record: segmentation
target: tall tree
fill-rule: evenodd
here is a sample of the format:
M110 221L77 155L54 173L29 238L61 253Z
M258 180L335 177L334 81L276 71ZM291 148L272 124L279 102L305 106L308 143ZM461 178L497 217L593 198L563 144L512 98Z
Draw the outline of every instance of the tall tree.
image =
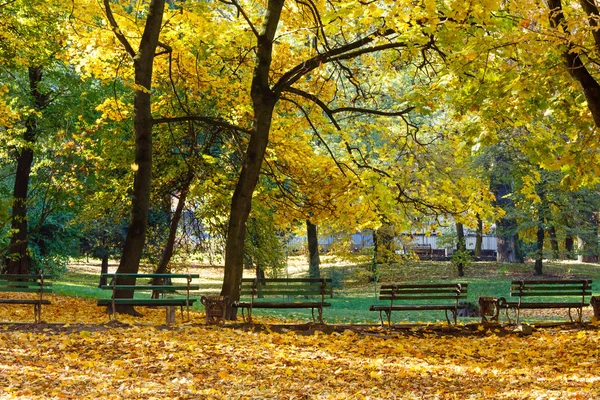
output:
M154 124L151 107L152 80L153 76L154 61L159 43L159 39L165 5L164 0L151 0L148 5L144 29L137 50L133 46L120 28L112 10L113 6L109 0L104 0L104 8L108 22L114 34L132 60L134 71L134 111L135 153L134 170L135 174L132 197L130 220L121 258L117 272L122 273L134 273L138 271L146 236L147 220L150 202L152 169L152 128ZM133 292L116 293L116 297L133 297ZM122 311L132 311L132 307L122 307Z

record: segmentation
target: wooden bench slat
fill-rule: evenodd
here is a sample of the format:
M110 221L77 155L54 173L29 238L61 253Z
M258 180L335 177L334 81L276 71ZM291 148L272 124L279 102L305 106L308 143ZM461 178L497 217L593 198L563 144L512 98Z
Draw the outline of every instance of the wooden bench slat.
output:
M21 292L24 293L51 293L54 291L51 289L44 288L20 287L3 287L0 291L1 292L6 292L17 293Z
M426 300L447 300L464 299L468 298L466 294L462 295L455 295L449 296L451 295L437 296L420 296L416 295L408 296L380 296L379 299L382 300L413 300L417 301L421 300L425 301Z
M394 288L399 289L412 289L416 290L420 289L441 288L456 288L457 284L417 284L412 285L408 284L382 284L380 289L390 289ZM459 284L461 288L467 288L469 284L463 284Z
M235 306L240 307L248 308L252 305L252 308L259 308L284 309L288 308L292 309L309 308L328 307L332 304L325 302L324 303L318 302L290 302L286 303L278 302L256 302L252 303L248 302L238 302Z
M37 299L0 299L0 304L25 304L29 305L40 304L48 305L51 304L50 300L44 299L41 300Z
M258 281L259 285L266 281L267 284L278 283L319 283L321 282L332 283L332 278L267 278L263 279L249 278L242 278L242 284L247 283L252 283Z
M467 305L445 304L411 304L407 305L395 305L391 306L379 305L372 305L370 308L371 311L384 311L388 310L395 311L408 311L431 310L449 310L465 308Z
M188 289L188 286L184 285L115 285L114 288L117 290L125 290L148 291L152 291L156 290L163 291L176 291L178 290L183 291ZM107 290L114 290L112 285L102 285L100 289ZM199 290L201 286L197 285L190 285L188 290Z
M155 274L151 273L145 274L146 273L141 274L129 273L105 273L101 276L108 278L118 277L121 278L125 277L141 279L148 278L169 278L174 279L185 278L189 277L193 279L199 279L200 275L198 274L184 274L180 273L170 274Z
M580 280L560 279L554 280L537 280L533 279L533 280L528 279L526 280L512 280L511 283L513 285L519 285L522 281L526 284L535 284L533 285L542 284L546 285L563 284L573 284L577 283L582 284L589 283L591 286L592 280L588 280L584 279Z
M515 292L511 293L511 296L524 297L556 297L573 296L577 296L581 297L585 295L587 296L591 295L591 292L575 291L551 292L553 291L547 292L538 291L534 292L530 292L526 291L527 292Z
M161 299L154 299L146 298L142 299L138 298L130 299L116 298L118 299L102 299L98 300L97 305L111 305L114 300L114 304L125 305L137 305L141 306L145 305L158 306L163 305L167 306L172 305L179 305L192 304L198 300L193 298L188 299L184 299L180 298L176 299L171 299L167 298Z

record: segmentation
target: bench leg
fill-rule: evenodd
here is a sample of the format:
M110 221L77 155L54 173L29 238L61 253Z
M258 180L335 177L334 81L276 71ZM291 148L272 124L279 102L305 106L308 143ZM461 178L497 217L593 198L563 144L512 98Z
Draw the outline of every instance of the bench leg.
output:
M34 304L34 323L39 323L41 319L41 311L40 313L41 304Z
M323 310L322 308L318 308L318 322L321 324L323 324ZM314 308L312 308L313 322L315 321L314 312Z
M582 308L576 308L577 322L580 323L582 322ZM569 308L568 311L569 317L571 322L575 322L572 315L571 310L571 308Z

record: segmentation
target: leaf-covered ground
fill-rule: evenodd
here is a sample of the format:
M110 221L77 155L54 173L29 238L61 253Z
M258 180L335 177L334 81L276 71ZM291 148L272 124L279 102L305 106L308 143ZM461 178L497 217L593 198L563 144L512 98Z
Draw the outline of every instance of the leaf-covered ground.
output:
M92 301L52 296L53 305L43 310L44 325L0 323L0 398L96 398L285 399L591 399L600 397L600 332L592 325L583 330L571 327L537 329L527 336L487 329L446 334L425 329L394 334L374 329L362 332L341 329L328 334L316 329L301 332L285 329L260 331L204 326L202 313L194 314L190 324L178 323L169 328L163 327L164 311L142 309L144 318L119 317L121 324L108 323L108 316ZM32 317L32 308L0 306L0 321L29 321Z

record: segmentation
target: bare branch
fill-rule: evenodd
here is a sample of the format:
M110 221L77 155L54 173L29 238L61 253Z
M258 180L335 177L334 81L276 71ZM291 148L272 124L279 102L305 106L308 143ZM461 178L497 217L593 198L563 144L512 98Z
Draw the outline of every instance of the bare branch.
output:
M239 14L241 14L244 19L245 20L252 31L255 37L257 38L259 37L259 33L257 29L255 28L250 19L241 6L236 0L229 0L231 1L224 0L220 0L222 3L236 7L237 10Z
M396 33L392 30L387 30L382 33L378 31L371 34L366 37L317 55L293 68L289 71L282 75L273 88L273 92L278 94L281 93L296 82L303 76L320 66L321 64L339 60L355 58L360 55L383 50L386 48L399 47L406 47L405 43L393 43L382 45L387 47L378 46L361 49L362 47L372 43L377 37L387 37Z
M115 36L121 43L124 47L126 51L132 59L137 55L135 51L127 39L122 32L112 12L111 6L109 0L103 0L104 5L105 9L105 14Z
M282 97L282 100L288 101L296 106L305 116L305 117L312 129L314 134L319 140L326 148L330 156L333 160L338 168L345 177L347 175L342 167L343 166L350 169L348 166L339 162L326 142L322 137L312 122L307 111L298 103L291 99Z
M153 124L170 123L176 123L192 121L201 122L212 126L230 129L246 133L251 134L252 130L244 128L231 124L223 120L209 117L201 116L195 116L191 115L189 116L173 117L153 118Z

